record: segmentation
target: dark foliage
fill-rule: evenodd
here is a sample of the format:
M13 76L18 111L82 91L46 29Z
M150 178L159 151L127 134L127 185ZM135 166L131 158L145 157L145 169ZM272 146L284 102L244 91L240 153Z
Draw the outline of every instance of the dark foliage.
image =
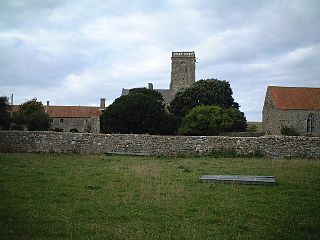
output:
M61 128L54 128L53 131L58 132L63 132L63 129Z
M298 136L300 135L297 131L293 126L282 126L280 132L281 130L281 134L283 135L290 136Z
M180 117L184 117L192 108L203 105L215 105L224 108L230 108L232 107L237 109L239 108L239 104L235 102L232 96L233 92L228 81L223 80L211 79L205 80L200 80L191 85L190 87L178 92L170 104L169 111L175 115Z
M10 128L10 108L9 101L8 97L2 96L0 98L0 129L7 130Z
M240 109L233 108L229 108L224 110L223 117L224 124L223 125L223 131L230 132L237 132L246 131L247 125L246 117L245 117L244 113L239 110Z
M42 111L35 111L27 117L27 127L29 131L46 131L48 130L50 126L48 114Z
M233 108L224 109L218 106L199 106L194 108L183 118L181 126L179 129L179 133L183 135L218 135L222 132L235 131L244 131L246 128L246 120L243 113L237 109Z
M106 133L129 133L146 134L144 133L153 134L172 134L177 125L175 118L168 114L165 110L163 98L157 91L141 88L131 90L127 96L122 96L115 100L111 105L106 108L101 117L101 132Z
M72 128L72 130L71 128L69 132L76 133L78 133L79 132L77 128Z
M36 100L38 99L34 98L28 101L27 101L19 106L19 108L18 112L14 113L12 121L16 124L21 125L26 124L28 130L33 131L46 131L49 129L50 125L49 118L48 114L44 112L44 109L42 103Z

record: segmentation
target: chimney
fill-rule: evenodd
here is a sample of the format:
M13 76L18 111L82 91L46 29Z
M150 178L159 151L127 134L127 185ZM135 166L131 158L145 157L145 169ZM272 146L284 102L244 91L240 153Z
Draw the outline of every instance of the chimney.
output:
M148 83L148 89L153 90L153 84L152 83Z
M45 113L49 112L48 111L50 101L47 101L47 104L45 109Z
M100 110L104 110L105 109L105 105L106 99L104 98L100 98Z
M10 111L10 115L12 118L13 114L13 94L11 94L11 101L10 106L11 104ZM11 120L10 122L10 131L11 129Z

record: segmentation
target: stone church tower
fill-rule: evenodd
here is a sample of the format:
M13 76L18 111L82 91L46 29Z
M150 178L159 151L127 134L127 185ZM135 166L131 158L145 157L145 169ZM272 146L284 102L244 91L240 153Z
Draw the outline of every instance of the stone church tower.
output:
M171 77L170 90L171 90L173 95L174 95L179 91L184 88L188 87L194 83L195 81L195 63L196 61L194 52L172 52L171 63Z

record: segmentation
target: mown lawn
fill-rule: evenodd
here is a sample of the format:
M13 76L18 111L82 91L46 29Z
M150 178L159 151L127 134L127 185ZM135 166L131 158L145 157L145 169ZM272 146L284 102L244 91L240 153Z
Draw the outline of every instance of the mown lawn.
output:
M320 160L292 159L288 160L243 158L168 158L108 156L60 155L0 154L0 239L300 239L320 239ZM205 174L274 175L278 184L274 186L227 184L206 184L198 182L198 177Z

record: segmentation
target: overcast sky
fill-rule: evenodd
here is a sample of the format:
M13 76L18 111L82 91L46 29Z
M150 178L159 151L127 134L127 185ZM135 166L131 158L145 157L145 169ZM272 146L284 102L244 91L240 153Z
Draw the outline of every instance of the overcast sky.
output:
M100 98L106 98L109 105L120 95L122 88L144 87L151 81L155 88L170 88L171 51L195 51L198 62L196 68L196 79L215 78L229 81L233 90L235 99L240 105L248 120L261 120L261 113L267 85L320 87L320 0L285 0L236 0L232 1L220 0L169 0L165 1L145 0L64 0L0 0L0 95L9 96L14 93L14 105L36 97L45 104L48 99L51 105L99 105Z

